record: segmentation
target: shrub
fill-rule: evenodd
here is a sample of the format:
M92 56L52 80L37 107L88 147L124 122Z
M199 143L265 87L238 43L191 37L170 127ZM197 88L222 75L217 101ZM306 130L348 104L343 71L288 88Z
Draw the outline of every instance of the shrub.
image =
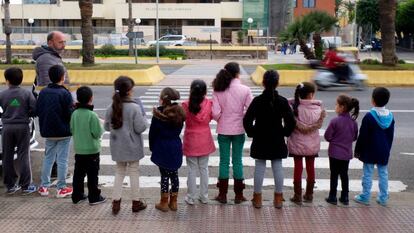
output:
M105 56L109 56L113 54L116 50L114 46L115 45L110 44L107 44L103 45L100 49L100 51L101 55Z
M98 49L95 50L95 55L99 57L100 56L106 57L109 56L128 56L128 50L126 49L119 49L111 48L107 49L106 47L105 50L103 45L102 48ZM160 56L180 56L184 57L186 52L182 49L168 49L164 47L166 46L160 46L159 53ZM145 49L138 49L138 56L156 57L156 48L157 47L153 46Z
M13 58L11 62L13 64L30 64L30 62L26 60L23 59Z
M382 63L378 60L376 59L366 59L362 61L362 64L374 65L378 65Z
M402 59L399 59L398 62L398 64L406 64L406 61Z

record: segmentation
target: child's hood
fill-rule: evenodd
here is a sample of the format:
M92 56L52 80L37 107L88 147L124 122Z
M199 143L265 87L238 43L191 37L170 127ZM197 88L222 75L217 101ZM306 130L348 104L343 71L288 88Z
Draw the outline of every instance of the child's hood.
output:
M211 114L212 108L212 102L206 98L205 98L200 105L201 109L199 110L201 111L196 114L194 114L188 111L188 113L194 116L195 121L200 122L210 121L212 117L212 112ZM189 101L188 103L187 101L182 104L185 105L188 110Z
M370 113L376 121L379 126L383 129L385 129L389 128L393 121L393 115L389 110L384 107L373 107L370 111Z
M185 112L181 106L176 103L173 104L168 106L158 108L154 108L153 113L154 117L155 117L163 121L166 121L174 124L175 125L182 125L185 120Z

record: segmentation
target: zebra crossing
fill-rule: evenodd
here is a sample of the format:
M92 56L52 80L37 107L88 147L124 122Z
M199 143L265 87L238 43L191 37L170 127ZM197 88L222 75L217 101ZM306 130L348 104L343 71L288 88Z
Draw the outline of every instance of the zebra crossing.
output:
M159 188L159 180L160 182L158 167L151 162L150 156L148 136L149 128L143 133L144 139L144 149L145 157L140 162L140 188ZM111 158L109 144L109 132L105 132L101 143L102 147L100 163L101 167L99 179L99 183L104 187L112 187L114 182L115 170L115 163ZM321 191L325 191L329 190L329 160L327 156L328 143L323 139L324 129L319 131L322 140L320 157L315 160L315 166L317 177L315 190ZM164 86L153 86L146 90L145 94L141 97L149 124L151 120L153 107L158 106L159 95ZM216 129L217 123L213 120L210 125L217 151L210 155L209 160L209 185L216 185L219 165L219 156ZM253 174L255 161L249 155L249 150L251 143L251 139L246 137L244 148L243 162L245 175L245 181L246 185L253 185ZM350 180L350 191L362 191L360 176L362 169L362 163L356 159L352 159L349 166ZM283 160L283 166L285 170L285 178L284 183L285 187L293 187L293 158L288 158ZM389 192L400 192L405 190L407 186L399 180L389 180ZM183 164L179 171L180 184L180 188L186 188L187 174L187 165L184 157ZM181 102L189 98L189 86L171 86L180 92L181 98L178 102ZM273 186L274 182L269 163L268 162L266 174L264 181L264 186ZM251 87L252 94L256 96L262 93L261 87ZM378 191L378 183L376 178L373 183L373 191ZM130 182L127 176L124 181L124 186L129 187ZM211 97L212 91L210 87L206 96ZM95 111L103 113L106 109L95 109ZM318 171L322 171L323 175L319 175ZM66 181L71 184L71 178ZM340 190L340 183L338 188Z

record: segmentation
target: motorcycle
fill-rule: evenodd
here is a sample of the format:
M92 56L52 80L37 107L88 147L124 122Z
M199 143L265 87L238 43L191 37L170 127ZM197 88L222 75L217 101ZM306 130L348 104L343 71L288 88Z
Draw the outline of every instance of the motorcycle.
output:
M326 90L327 88L338 87L352 87L358 90L362 91L366 89L366 85L367 77L366 75L362 73L358 65L354 62L348 59L346 64L349 70L348 75L346 81L339 81L338 76L328 69L323 66L320 61L310 61L310 67L317 70L312 79L315 84L319 90Z

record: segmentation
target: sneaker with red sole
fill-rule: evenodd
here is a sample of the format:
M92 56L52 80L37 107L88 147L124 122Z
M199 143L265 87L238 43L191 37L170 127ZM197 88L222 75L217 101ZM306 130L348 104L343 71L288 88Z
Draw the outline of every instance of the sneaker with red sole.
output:
M42 196L48 196L49 194L48 188L46 187L41 187L38 189L38 193Z
M58 189L57 192L56 197L59 198L64 198L69 196L72 195L73 189L70 187L63 187L65 188Z

